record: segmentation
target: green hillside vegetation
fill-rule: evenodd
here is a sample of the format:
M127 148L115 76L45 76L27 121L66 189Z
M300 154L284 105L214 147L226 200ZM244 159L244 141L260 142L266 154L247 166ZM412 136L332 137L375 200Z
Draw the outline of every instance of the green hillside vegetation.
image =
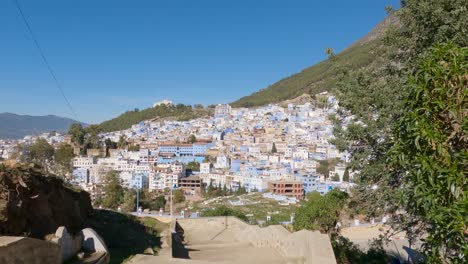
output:
M333 91L339 81L338 75L345 71L356 70L370 66L372 64L380 65L380 61L375 61L385 52L386 48L382 42L381 37L389 25L397 24L398 20L393 16L390 16L382 22L368 35L343 51L337 55L329 54L329 58L298 73L283 79L268 87L252 94L244 97L230 104L236 107L248 107L259 106L295 98L304 94L314 95L326 91Z
M127 129L133 125L145 120L157 119L159 120L168 119L180 121L185 121L209 115L211 113L209 108L197 107L194 108L190 105L177 104L169 106L161 105L142 110L136 109L132 111L128 111L113 119L108 120L98 125L99 129L98 130L102 132L109 132Z

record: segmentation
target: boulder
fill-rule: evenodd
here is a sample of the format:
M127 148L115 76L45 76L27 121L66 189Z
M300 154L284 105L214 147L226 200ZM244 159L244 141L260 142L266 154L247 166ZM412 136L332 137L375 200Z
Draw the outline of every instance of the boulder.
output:
M81 251L83 240L83 236L80 232L77 236L73 236L68 232L67 228L62 226L58 228L52 241L56 243L60 246L62 255L62 260L64 261L68 260L73 257L79 252Z
M81 231L81 233L83 237L83 241L82 248L87 251L90 252L104 252L108 253L109 252L107 246L106 246L104 241L97 233L97 232L90 228L86 228Z

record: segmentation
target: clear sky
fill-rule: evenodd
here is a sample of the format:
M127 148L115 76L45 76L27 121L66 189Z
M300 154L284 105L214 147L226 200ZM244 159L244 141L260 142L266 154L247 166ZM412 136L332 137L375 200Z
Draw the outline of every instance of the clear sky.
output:
M193 104L228 103L263 88L283 78L325 59L325 48L330 47L339 52L367 33L386 16L384 8L388 4L398 9L400 0L330 0L324 1L302 0L183 0L18 0L43 50L75 111L83 122L96 123L116 116L129 109L150 107L154 101L168 98L178 103ZM37 115L52 114L69 117L73 117L56 87L12 1L0 1L0 112Z

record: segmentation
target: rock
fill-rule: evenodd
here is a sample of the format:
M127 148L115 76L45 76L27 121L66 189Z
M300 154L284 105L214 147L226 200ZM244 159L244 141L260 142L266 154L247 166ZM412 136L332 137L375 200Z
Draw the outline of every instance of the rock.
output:
M150 246L149 248L145 249L143 253L144 254L150 255L154 255L155 252L154 251Z
M0 236L0 263L16 263L39 264L43 263L54 264L58 264L62 263L60 248L57 244L51 242L25 237L20 237Z
M0 166L0 234L12 236L22 236L27 235L34 238L44 239L47 234L55 233L58 227L62 226L66 226L69 233L75 234L85 227L87 221L94 211L93 210L89 194L83 191L79 191L73 190L64 186L63 180L52 175L45 174L35 169L22 166L15 167L5 166Z
M61 247L62 259L64 261L68 260L73 257L80 251L81 251L83 240L83 236L80 232L78 235L74 236L70 235L65 226L64 228L63 226L58 228L55 234L55 238L51 241L55 242Z
M92 252L104 252L108 253L109 252L106 245L105 244L104 240L97 234L97 232L90 228L86 228L82 230L83 240L82 248L87 251Z

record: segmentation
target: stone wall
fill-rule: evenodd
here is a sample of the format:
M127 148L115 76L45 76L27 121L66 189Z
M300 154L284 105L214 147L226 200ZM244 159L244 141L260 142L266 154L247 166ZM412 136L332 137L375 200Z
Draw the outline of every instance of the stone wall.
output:
M59 245L54 243L36 239L23 237L0 236L0 263L9 263L40 264L44 263L53 264L59 264L63 262Z

